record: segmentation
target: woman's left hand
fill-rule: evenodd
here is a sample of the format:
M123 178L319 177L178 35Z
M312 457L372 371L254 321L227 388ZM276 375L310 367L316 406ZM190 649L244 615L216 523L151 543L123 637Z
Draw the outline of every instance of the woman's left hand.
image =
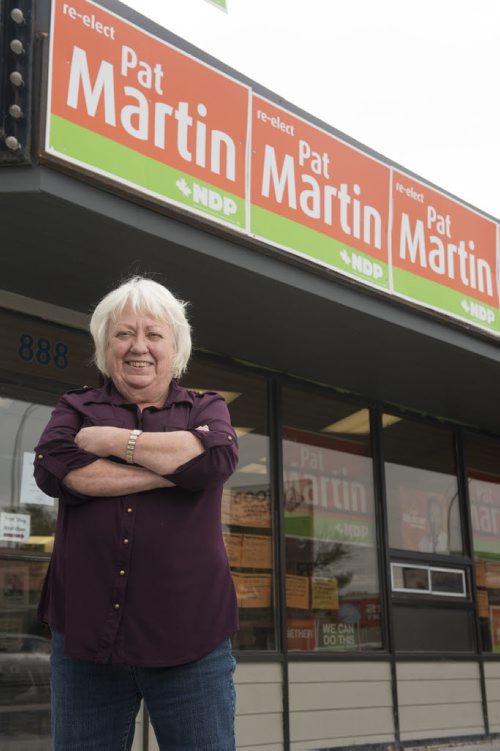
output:
M112 455L121 455L125 453L130 431L126 429L107 426L92 426L82 428L75 437L75 442L79 448L100 457L108 457Z

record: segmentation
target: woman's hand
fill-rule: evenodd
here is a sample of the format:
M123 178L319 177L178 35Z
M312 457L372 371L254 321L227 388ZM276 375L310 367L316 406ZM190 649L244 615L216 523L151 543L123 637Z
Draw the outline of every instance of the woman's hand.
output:
M111 456L124 456L130 434L130 430L108 426L91 426L82 428L75 437L75 442L79 448L98 456L104 458Z

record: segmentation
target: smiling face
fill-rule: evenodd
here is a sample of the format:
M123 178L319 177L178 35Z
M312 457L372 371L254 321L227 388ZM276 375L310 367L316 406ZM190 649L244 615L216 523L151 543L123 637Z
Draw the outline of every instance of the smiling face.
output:
M171 328L168 324L149 315L135 312L131 305L127 305L114 321L110 321L106 359L107 369L117 389L127 400L143 406L152 405L161 406L165 401L172 378L173 361L175 356L175 343Z

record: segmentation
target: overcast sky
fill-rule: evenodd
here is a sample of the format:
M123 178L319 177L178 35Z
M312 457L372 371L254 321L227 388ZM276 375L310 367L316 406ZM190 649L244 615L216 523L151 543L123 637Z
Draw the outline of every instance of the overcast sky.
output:
M428 180L495 217L500 218L500 0L227 0L227 15L205 0L126 0L126 4L317 117Z

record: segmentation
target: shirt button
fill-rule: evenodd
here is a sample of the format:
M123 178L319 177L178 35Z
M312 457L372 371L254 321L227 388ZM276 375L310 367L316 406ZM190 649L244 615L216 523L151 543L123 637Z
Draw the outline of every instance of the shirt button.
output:
M132 509L134 508L130 507L128 509L127 507L127 512L130 513L134 510Z
M43 456L43 454L38 454L37 458L39 459L43 459L44 454Z
M123 541L124 544L128 544L129 543L129 539L128 538L124 538Z
M229 435L227 437L229 441L232 441L232 437L233 436Z
M120 608L120 604L119 603L115 603L114 607L116 608L114 609L118 609Z
M123 569L119 571L120 576L124 576L125 574L125 569L124 571Z

